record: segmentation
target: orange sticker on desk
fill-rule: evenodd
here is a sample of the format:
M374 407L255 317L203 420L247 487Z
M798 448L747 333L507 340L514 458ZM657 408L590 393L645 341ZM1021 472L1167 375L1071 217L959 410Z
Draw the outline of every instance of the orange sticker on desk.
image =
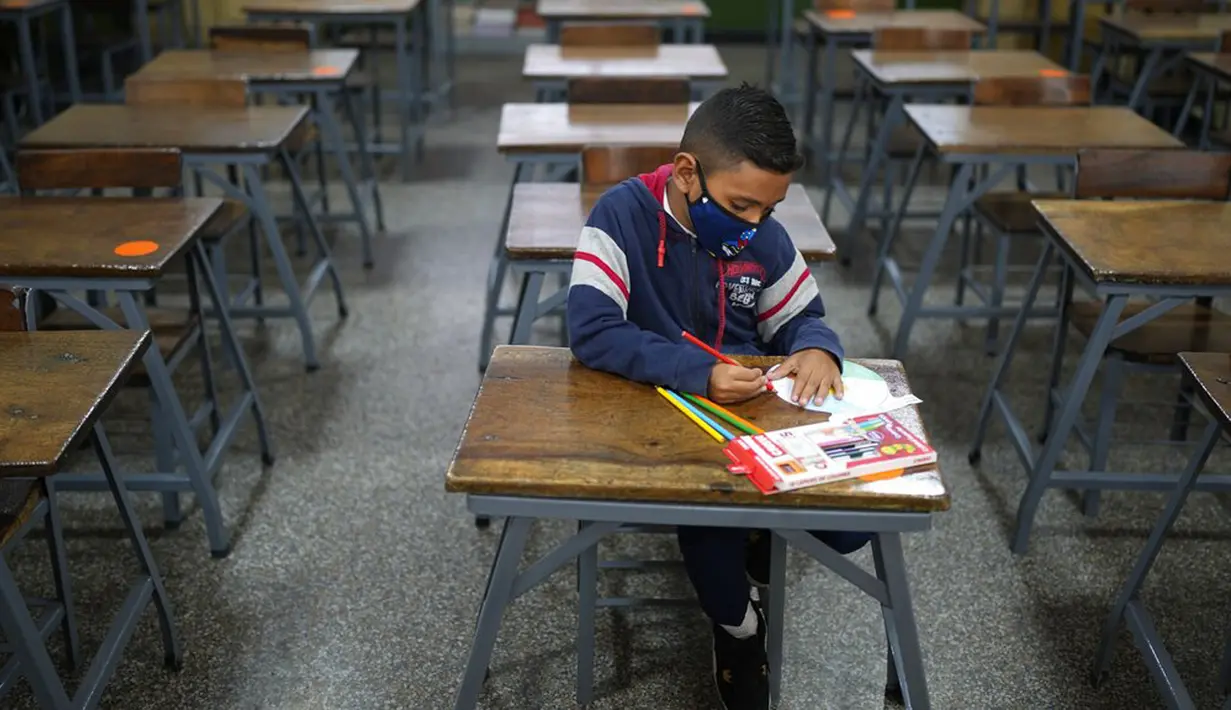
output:
M1047 78L1059 78L1068 76L1068 71L1057 69L1044 69L1039 71L1039 76Z
M685 15L697 15L702 14L703 9L701 5L695 4L686 4L681 7L681 13Z
M830 10L825 13L826 17L833 19L852 19L856 16L856 12L854 10L846 9L838 9L834 10Z
M114 249L114 253L119 256L128 257L139 257L148 255L157 251L161 247L158 243L146 240L139 240L121 243Z
M320 66L312 68L312 75L325 77L336 76L340 74L340 70L336 67L330 66Z

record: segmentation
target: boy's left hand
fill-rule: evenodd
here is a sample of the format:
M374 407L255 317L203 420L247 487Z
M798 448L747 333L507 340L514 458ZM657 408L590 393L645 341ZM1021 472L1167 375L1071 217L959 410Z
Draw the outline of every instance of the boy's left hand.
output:
M832 388L835 398L841 399L843 395L843 385L840 370L833 356L823 350L814 348L799 351L788 357L770 376L771 381L794 375L794 385L792 391L792 399L797 403L803 405L815 399L819 401L824 399Z

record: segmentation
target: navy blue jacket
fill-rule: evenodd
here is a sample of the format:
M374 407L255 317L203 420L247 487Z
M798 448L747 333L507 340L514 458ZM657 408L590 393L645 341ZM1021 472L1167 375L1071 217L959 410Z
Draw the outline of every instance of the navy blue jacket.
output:
M593 207L576 249L567 308L570 348L582 364L638 381L705 396L715 358L681 338L684 329L726 354L788 355L809 348L824 349L842 363L843 349L836 334L822 320L824 309L815 280L782 226L771 217L762 224L752 242L733 260L715 259L664 210L664 196L672 165L663 165L654 172L629 179L607 191Z

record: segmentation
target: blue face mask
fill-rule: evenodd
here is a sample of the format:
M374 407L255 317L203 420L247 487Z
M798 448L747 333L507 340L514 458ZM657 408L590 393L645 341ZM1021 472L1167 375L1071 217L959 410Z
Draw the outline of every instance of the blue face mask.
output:
M731 259L738 255L751 241L757 232L758 224L746 221L733 214L713 199L708 190L701 166L698 162L696 167L701 189L701 197L695 202L688 200L688 209L694 232L700 245L716 258Z

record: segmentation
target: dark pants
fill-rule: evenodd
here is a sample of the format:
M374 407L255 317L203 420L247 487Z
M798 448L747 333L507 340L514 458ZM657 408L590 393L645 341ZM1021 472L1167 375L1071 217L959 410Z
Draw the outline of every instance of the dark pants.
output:
M680 526L677 530L678 541L688 575L696 592L703 611L717 624L737 626L743 622L750 596L750 585L746 573L746 560L749 529ZM848 554L865 546L873 537L870 533L813 531L812 536L841 554Z

